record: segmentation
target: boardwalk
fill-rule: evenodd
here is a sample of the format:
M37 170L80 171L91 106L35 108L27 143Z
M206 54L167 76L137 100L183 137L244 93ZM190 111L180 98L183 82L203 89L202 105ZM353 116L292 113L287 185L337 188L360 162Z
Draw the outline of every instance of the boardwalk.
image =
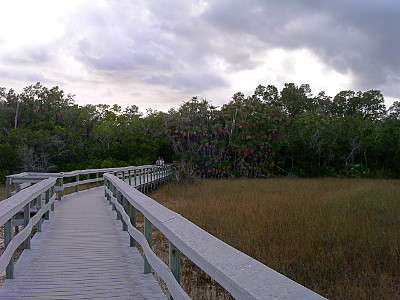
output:
M143 260L136 248L129 247L129 236L121 230L121 223L115 220L115 215L110 206L104 201L104 192L102 188L98 188L63 197L63 201L57 202L55 211L51 213L50 220L44 223L43 232L36 234L32 241L32 248L24 251L15 266L15 279L7 280L0 289L0 299L165 299L166 297L152 275L143 273Z

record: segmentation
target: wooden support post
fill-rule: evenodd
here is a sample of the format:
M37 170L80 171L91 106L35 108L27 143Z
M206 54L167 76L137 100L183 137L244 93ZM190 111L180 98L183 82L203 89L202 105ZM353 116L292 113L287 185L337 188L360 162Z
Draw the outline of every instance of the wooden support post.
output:
M144 218L144 235L150 247L151 249L152 247L152 223L146 218ZM144 261L144 273L146 274L151 273L151 267L146 258L145 256Z
M59 185L60 189L62 189L63 185L63 177L59 178L58 177L57 183L58 181L58 187ZM63 190L62 190L58 191L58 200L61 201L63 196Z
M115 186L111 183L111 187L112 195L115 199L116 197L116 190ZM114 210L116 210L115 204L112 202L111 201L112 206L112 210L116 211Z
M128 214L127 207L127 202L128 202L125 197L121 194L121 202L123 203L121 203L124 209L124 212ZM122 224L123 222L122 229L123 231L127 231L128 227L126 223L122 218L121 216Z
M128 173L128 182L130 186L132 185L131 174L131 170L129 170Z
M111 191L111 182L107 180L107 190ZM111 197L108 193L107 191L106 196L107 194L107 199L110 205L111 205Z
M121 204L121 198L120 198L121 196L119 191L117 189L116 193L116 197L117 203ZM117 220L121 220L121 215L119 211L117 209L116 213L117 211Z
M76 175L76 181L77 185L75 187L75 192L79 192L79 175L80 174Z
M142 179L143 174L142 176L143 170L144 169L140 169L139 172L139 190L142 191L142 183L143 177Z
M174 276L178 283L180 283L180 250L174 246L170 241L169 243L169 267Z
M42 195L39 195L36 199L36 206L38 212L41 209L42 205ZM36 226L37 230L37 232L41 232L42 230L42 221L43 223L42 219L39 219L39 220Z
M145 193L147 194L149 190L148 183L149 185L149 170L150 169L146 168L146 178L145 180L146 184L145 189Z
M12 232L12 221L10 218L4 225L4 245L6 249L13 237ZM12 257L9 262L9 263L6 268L6 279L13 279L14 277L14 261L13 257Z
M179 284L180 284L181 280L180 275L180 250L177 248L169 241L169 267L173 275ZM173 300L173 298L170 294L169 299L172 300Z
M136 208L130 204L130 221L132 225L132 226L136 228ZM136 246L136 242L134 238L130 237L130 247L134 247Z
M50 196L51 198L54 194L54 187L53 185L50 189ZM54 211L55 207L55 203L54 201L51 205L51 211Z
M87 190L90 189L90 183L88 183L87 182L86 187ZM90 178L90 174L91 173L87 174L87 180L91 179Z
M95 179L96 177L96 187L100 186L99 185L99 180L98 182L99 174L97 171L96 175Z
M28 203L24 208L24 229L27 226L30 220L30 203ZM29 234L29 235L25 241L24 242L24 249L28 249L32 248L30 246L31 238L31 234Z
M7 177L6 181L6 185L5 198L9 198L11 195L11 178Z
M135 168L134 173L134 187L137 188L137 171Z
M47 190L45 193L45 203L46 205L49 201L50 197L50 190ZM44 219L47 220L49 220L49 211L46 211L44 215Z
M107 179L104 179L104 188L105 186L104 191L104 196L107 201L108 201L108 196L107 198L108 193L107 195L108 184Z

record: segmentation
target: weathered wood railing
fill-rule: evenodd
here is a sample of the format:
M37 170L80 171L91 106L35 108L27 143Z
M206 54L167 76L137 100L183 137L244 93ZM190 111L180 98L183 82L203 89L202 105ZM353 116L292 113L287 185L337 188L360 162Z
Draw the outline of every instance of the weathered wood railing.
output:
M145 165L143 166L135 166L116 168L93 169L70 171L72 172L48 173L26 172L7 176L6 185L6 199L25 188L31 185L39 182L50 177L57 178L57 183L54 190L58 193L58 199L61 200L62 196L67 188L73 188L73 192L79 192L82 188L89 189L93 183L98 187L103 180L102 174L106 173L110 173L115 175L124 180L128 180L129 184L133 184L141 191L146 193L147 192L155 187L157 183L164 180L171 175L172 165L168 164L164 166Z
M214 237L178 214L164 207L152 199L141 193L125 182L110 174L104 174L105 197L117 212L118 217L123 221L122 229L128 232L131 238L130 245L135 246L137 241L141 246L145 254L144 267L144 273L150 273L152 268L162 279L166 284L173 299L189 299L188 295L183 291L179 284L180 278L180 251L189 259L215 280L233 296L237 299L325 299L319 295L284 276ZM152 250L152 226L156 227L169 241L169 269ZM144 215L144 235L136 227L136 214L138 210Z
M7 176L6 187L6 199L0 202L0 226L4 226L4 245L5 249L3 253L0 257L0 273L6 269L6 278L9 279L13 278L13 255L20 244L24 242L24 249L30 248L30 239L34 225L37 231L41 231L42 222L49 219L49 211L54 210L54 204L56 199L61 200L65 190L68 188L73 188L72 193L79 192L82 185L87 189L91 188L94 183L96 188L103 179L103 173L113 174L126 181L130 184L135 184L142 192L147 192L167 180L171 175L173 171L173 165L158 166L148 165L145 166L101 169L81 170L59 173L46 173L26 172ZM24 226L23 230L19 233L18 226ZM12 227L16 227L14 237ZM12 186L15 188L11 191Z
M3 253L0 257L0 273L6 269L6 278L10 279L14 277L13 273L13 255L17 248L24 242L24 249L30 249L30 240L33 227L35 225L37 232L41 231L42 218L43 216L45 221L49 219L49 211L54 209L54 202L56 198L54 192L54 188L57 178L49 178L29 187L10 197L0 202L0 226L4 226L4 245L5 249ZM12 226L13 217L23 209L24 213L24 229L13 237ZM32 206L36 206L37 211L31 219L30 219Z

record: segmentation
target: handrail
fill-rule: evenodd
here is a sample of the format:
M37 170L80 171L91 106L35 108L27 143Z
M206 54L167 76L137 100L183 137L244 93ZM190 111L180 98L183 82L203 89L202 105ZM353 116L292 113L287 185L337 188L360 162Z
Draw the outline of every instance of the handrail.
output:
M0 257L0 273L6 268L6 278L13 278L13 254L20 244L25 241L25 248L30 248L30 237L33 227L36 226L38 231L41 231L42 215L46 221L49 219L49 210L54 210L54 203L56 199L56 191L58 194L58 200L62 199L64 188L71 187L75 187L75 192L79 192L79 185L86 185L89 190L91 182L99 186L99 182L105 180L98 175L108 172L119 176L130 183L134 183L140 191L147 192L153 188L159 183L171 175L171 171L172 165L167 165L163 167L151 165L145 165L145 166L81 170L69 172L49 173L25 172L7 176L6 193L6 199L0 202L0 226L4 225L5 250ZM17 227L13 238L12 226L19 226L18 224L23 224L24 228L20 233ZM36 201L37 212L30 220L31 208ZM64 178L75 177L75 182L64 183ZM18 219L17 215L23 211L24 220ZM14 193L11 193L10 187L12 183L16 187ZM92 173L96 173L96 178L89 178ZM80 180L82 175L86 175L86 179ZM42 204L43 197L46 203Z
M90 183L96 183L96 188L103 179L100 175L105 174L103 173L119 174L125 178L131 179L129 178L140 176L150 175L154 172L155 168L160 168L153 165L144 165L142 166L133 166L114 168L78 170L67 172L51 173L25 172L6 176L6 198L7 198L18 192L27 186L37 183L50 177L57 178L58 182L55 187L55 191L58 192L58 200L62 199L64 188L75 187L75 192L78 192L81 185L86 185L88 190ZM149 191L150 182L147 182L140 186L144 191ZM13 183L15 187L15 191L11 193L11 186ZM70 182L63 182L68 180L68 178L74 178L74 181ZM95 173L96 178L91 178L89 177ZM173 166L171 164L166 164L165 167ZM80 178L85 175L87 176L84 180Z
M13 270L13 255L15 251L21 243L25 242L24 246L25 250L30 248L30 239L33 226L36 226L37 231L41 231L42 215L46 221L49 219L49 211L54 209L55 194L54 193L54 186L57 180L56 178L49 178L29 187L10 197L0 202L0 226L4 226L5 250L0 257L0 273L6 269L6 278L9 279L14 277ZM13 237L12 230L12 220L15 215L23 209L24 213L24 229ZM36 201L37 211L31 220L30 215L31 211L30 209L34 201ZM45 203L42 203L44 197ZM43 193L46 196L42 197Z
M134 227L127 215L123 203L127 202L144 215L146 228L146 222L158 228L170 243L228 291L235 299L326 299L316 293L297 283L223 242L200 228L177 213L166 208L154 200L139 192L117 177L110 174L104 174L106 197L110 199L128 227L128 233L136 240L137 236L134 232ZM160 266L153 265L149 259L153 256L146 247L145 253L146 259L149 254L148 263L155 269ZM172 294L174 298L183 297L182 293ZM145 227L145 234L151 234L151 230L146 233Z

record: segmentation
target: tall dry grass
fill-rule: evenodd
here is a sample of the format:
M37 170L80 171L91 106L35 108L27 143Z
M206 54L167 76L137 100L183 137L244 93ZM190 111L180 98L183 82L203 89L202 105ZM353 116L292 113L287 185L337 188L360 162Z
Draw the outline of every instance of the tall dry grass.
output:
M169 208L179 213L218 238L305 286L330 299L400 299L400 180L340 179L236 179L234 180L201 180L194 185L184 186L169 184L154 192L150 196Z

